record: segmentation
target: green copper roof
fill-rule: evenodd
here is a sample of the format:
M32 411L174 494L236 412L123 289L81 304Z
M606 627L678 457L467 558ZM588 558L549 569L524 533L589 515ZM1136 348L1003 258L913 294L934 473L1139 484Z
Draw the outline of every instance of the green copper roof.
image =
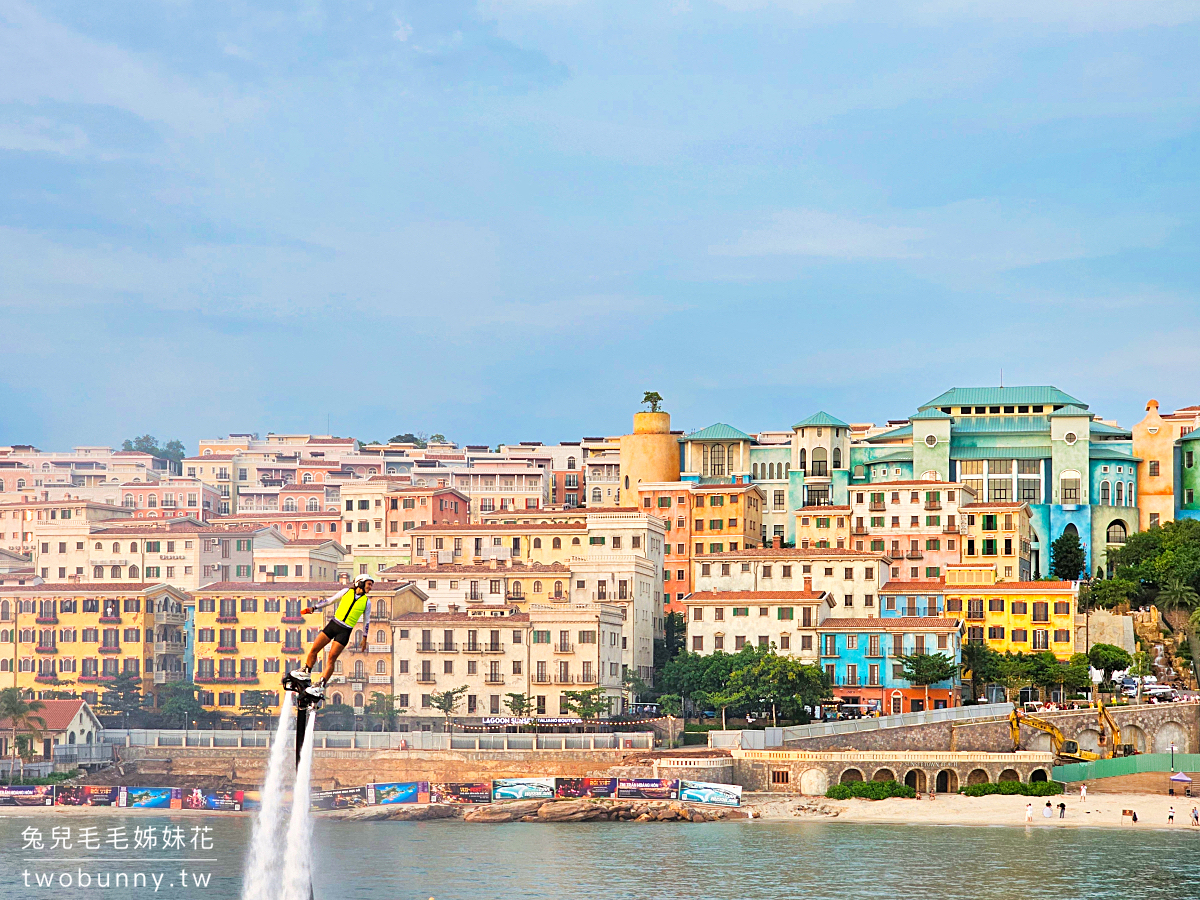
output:
M703 440L721 440L754 441L751 436L733 427L723 423L717 423L680 438L680 441Z
M1132 449L1130 445L1124 445L1108 443L1106 444L1090 444L1089 449L1089 458L1096 459L1113 460L1131 462L1140 462L1140 458L1132 456Z
M1132 437L1132 432L1128 429L1110 425L1100 422L1096 420L1092 420L1090 424L1090 431L1092 435L1120 436L1128 438Z
M1049 446L1018 446L996 447L956 447L952 445L949 458L959 460L990 459L1034 459L1051 458L1053 449Z
M890 452L886 452L875 458L868 460L863 460L855 464L867 466L883 463L902 462L913 462L913 454L911 449L904 450L898 449Z
M968 434L994 433L1009 434L1040 433L1050 433L1048 417L1041 415L1001 415L999 416L954 416L954 432L956 436Z
M931 407L990 406L1021 405L1075 405L1085 409L1088 405L1052 386L1016 386L1012 387L983 387L953 388L918 407L922 410Z
M1080 416L1091 417L1091 414L1087 410L1073 404L1068 404L1059 409L1049 413L1050 417Z
M909 418L912 420L918 420L951 419L950 415L936 408L931 407L922 409L918 412Z
M793 428L812 427L833 427L848 428L849 426L844 422L823 411L819 411L802 421L793 425Z
M1180 438L1180 441L1184 442L1195 441L1200 440L1200 431L1192 431L1185 435Z
M882 441L906 437L911 437L913 432L912 425L908 424L872 436L866 439L866 443L884 442Z

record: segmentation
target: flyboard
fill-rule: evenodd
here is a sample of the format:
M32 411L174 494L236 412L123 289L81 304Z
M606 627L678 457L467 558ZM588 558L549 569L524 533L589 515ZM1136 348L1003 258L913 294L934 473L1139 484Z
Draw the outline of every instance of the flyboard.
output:
M298 677L290 671L282 677L283 689L296 693L296 720L295 759L297 767L299 767L302 750L309 726L315 724L315 714L324 701L323 692L310 692L311 679ZM311 880L309 894L310 900L315 900Z

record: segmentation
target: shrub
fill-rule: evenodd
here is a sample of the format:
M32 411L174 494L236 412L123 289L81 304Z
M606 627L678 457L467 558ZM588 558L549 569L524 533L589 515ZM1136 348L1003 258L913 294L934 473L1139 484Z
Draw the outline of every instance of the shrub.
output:
M826 791L826 797L841 800L853 798L860 798L872 800L880 800L893 797L910 798L915 798L916 794L914 789L898 782L892 780L883 782L867 781L833 785Z
M1064 786L1060 783L1052 781L1025 783L1009 781L971 785L960 789L960 793L966 796L977 797L994 794L1011 795L1019 795L1039 797L1058 795L1064 793Z

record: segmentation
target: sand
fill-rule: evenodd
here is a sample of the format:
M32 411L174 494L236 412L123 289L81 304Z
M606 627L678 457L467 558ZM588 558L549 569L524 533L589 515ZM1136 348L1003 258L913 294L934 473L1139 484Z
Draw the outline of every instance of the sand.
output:
M755 810L765 820L792 820L892 824L983 826L1003 825L1025 827L1026 803L1033 802L1033 821L1029 827L1051 828L1103 827L1108 828L1181 828L1200 836L1200 828L1189 825L1192 806L1200 806L1200 800L1151 794L1089 794L1087 801L1081 803L1077 792L1048 798L996 795L974 798L953 794L940 794L933 800L892 799L877 801L859 799L840 801L816 797L787 797L783 795L752 795L744 798L744 805ZM1047 799L1051 800L1053 816L1047 819L1042 814ZM1065 818L1060 819L1057 807L1061 801L1067 806ZM1175 823L1168 826L1168 808L1175 808ZM1122 813L1132 809L1138 816L1137 824Z

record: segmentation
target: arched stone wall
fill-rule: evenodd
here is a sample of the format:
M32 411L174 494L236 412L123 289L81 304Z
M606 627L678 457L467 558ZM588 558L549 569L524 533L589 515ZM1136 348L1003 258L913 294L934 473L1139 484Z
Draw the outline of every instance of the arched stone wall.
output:
M925 772L920 769L910 769L905 776L905 784L917 791L923 792L927 790L927 777Z
M841 774L839 779L839 783L846 784L865 781L863 774L859 769L851 767L844 770Z
M1176 752L1183 752L1187 745L1187 729L1180 723L1173 720L1160 724L1154 736L1154 752L1161 753L1170 753L1172 741L1176 748Z
M1141 727L1134 725L1130 725L1121 728L1121 736L1123 742L1133 744L1136 750L1140 752L1147 752L1147 743L1148 737L1145 731Z
M823 769L811 768L803 772L800 779L801 794L821 796L825 794L829 787L829 777Z
M952 769L945 769L937 773L935 781L935 790L940 793L956 793L959 788L959 774Z
M872 777L872 781L879 782L893 781L896 780L894 771L889 768L881 768L876 770Z
M1092 728L1079 729L1075 737L1079 744L1080 749L1098 753L1100 749L1100 734L1098 729Z
M1029 782L1032 783L1045 782L1049 780L1047 772L1043 769L1039 768L1034 770L1030 773Z
M978 768L971 771L968 776L967 781L967 785L984 784L989 783L990 779L988 774L985 769Z
M1022 780L1018 771L1012 768L1004 768L999 774L997 778L997 782L1013 781L1018 782Z

